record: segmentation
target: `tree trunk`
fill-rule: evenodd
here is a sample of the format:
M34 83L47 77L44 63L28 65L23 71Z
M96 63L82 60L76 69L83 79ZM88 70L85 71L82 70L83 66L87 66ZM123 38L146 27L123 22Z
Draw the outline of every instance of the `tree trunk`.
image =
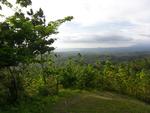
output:
M59 91L59 82L57 77L56 79L56 92L58 95Z
M45 71L44 73L45 69L44 71L44 66L43 62L44 64L42 53L41 56L41 63L42 73L44 84L48 83L46 81Z
M10 84L9 88L10 94L10 101L13 103L17 101L18 97L18 92L17 83L16 76L15 76L13 71L15 71L11 69L11 66L9 69L11 77L10 78Z

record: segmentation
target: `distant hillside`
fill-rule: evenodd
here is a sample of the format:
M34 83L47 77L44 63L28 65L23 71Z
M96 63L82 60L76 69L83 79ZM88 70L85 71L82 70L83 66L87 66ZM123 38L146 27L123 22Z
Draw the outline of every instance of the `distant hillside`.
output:
M122 52L150 52L150 48L144 47L135 46L131 47L127 47L115 48L78 48L64 49L56 49L56 52L74 52L74 53L78 52L85 53L107 53Z
M133 46L127 47L120 47L106 48L91 48L93 47L85 48L72 48L58 49L54 50L57 52L75 52L88 53L92 52L93 53L107 53L122 52L150 52L150 45L148 44L138 44Z

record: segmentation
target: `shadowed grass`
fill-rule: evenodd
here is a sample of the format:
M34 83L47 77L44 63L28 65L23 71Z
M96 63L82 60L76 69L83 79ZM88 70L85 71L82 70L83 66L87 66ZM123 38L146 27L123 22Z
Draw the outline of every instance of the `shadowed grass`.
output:
M92 92L92 93L85 91L81 92L81 93L74 96L73 97L62 100L56 103L54 108L53 109L53 113L150 113L150 106L144 103L137 100L135 100L131 98L127 97L112 93L108 92Z
M150 105L144 103L135 99L125 96L109 92L88 91L70 90L61 90L59 94L59 95L56 96L40 97L39 96L29 101L23 102L19 105L14 107L8 107L1 111L0 109L0 113L150 113Z

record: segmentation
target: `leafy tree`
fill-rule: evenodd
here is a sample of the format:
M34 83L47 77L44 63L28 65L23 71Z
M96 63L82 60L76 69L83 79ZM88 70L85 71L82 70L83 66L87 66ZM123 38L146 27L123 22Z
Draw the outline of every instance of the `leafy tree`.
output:
M9 69L11 77L11 84L9 88L11 96L15 99L12 100L16 100L18 96L18 87L17 82L18 84L17 78L16 71L21 69L20 68L19 66L30 62L36 62L35 58L40 55L42 60L42 55L52 51L55 48L50 46L56 40L53 38L49 38L50 35L58 33L57 28L63 23L67 21L72 21L70 20L74 17L69 16L64 18L65 19L59 19L55 21L50 21L47 25L46 22L45 16L42 9L40 8L39 10L35 12L31 9L29 10L31 11L27 11L27 15L20 10L22 9L18 9L13 15L9 17L4 21L0 23L0 69L4 69L5 68ZM16 3L20 4L21 7L26 7L32 3L31 0L17 0ZM6 0L1 0L0 2L10 7L12 7L11 3L10 3Z

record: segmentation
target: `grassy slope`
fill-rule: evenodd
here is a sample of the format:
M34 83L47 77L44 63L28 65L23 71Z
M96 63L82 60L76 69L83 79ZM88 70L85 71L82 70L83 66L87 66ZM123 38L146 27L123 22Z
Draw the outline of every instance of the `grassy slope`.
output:
M52 97L48 97L42 98L32 101L28 103L23 103L17 108L12 107L10 111L10 109L6 112L0 112L1 113L150 113L150 105L148 105L144 103L134 99L120 95L108 92L96 92L78 91L66 90L60 92L59 96Z
M47 110L50 112L48 113L150 113L150 105L148 105L144 103L134 99L116 94L108 92L90 92L82 91L82 92L73 96L72 97L63 99L55 104L52 110L52 111Z

